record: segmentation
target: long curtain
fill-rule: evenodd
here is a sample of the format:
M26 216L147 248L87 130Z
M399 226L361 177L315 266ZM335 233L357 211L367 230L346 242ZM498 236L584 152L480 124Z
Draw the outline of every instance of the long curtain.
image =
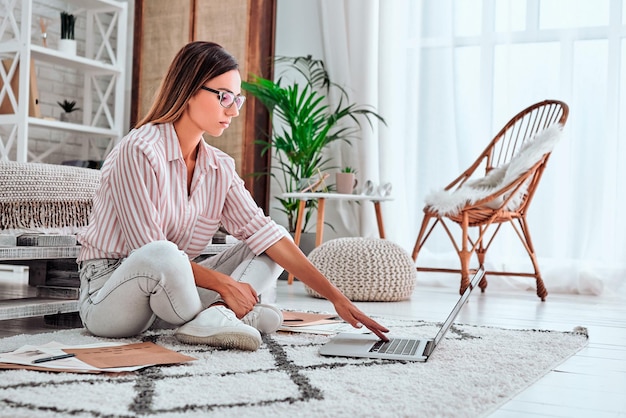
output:
M362 23L376 20L378 11L378 0L349 0L341 2L335 2L331 0L321 0L319 4L321 29L323 34L331 34L323 37L322 42L325 63L333 81L341 86L345 86L351 102L359 105L377 103L379 90L377 85L378 73L378 26L372 26L366 31ZM378 159L377 139L378 135L378 127L375 122L370 130L368 122L361 120L362 128L359 138L350 139L350 143L342 142L334 143L328 151L328 157L336 172L343 167L357 167L359 178L362 184L367 180L379 182L379 165L369 163ZM369 236L375 233L374 213L369 204L359 204L347 202L333 202L333 206L329 208L328 224L333 226L335 235L348 235ZM357 39L369 48L354 48L353 43ZM337 104L338 96L329 98Z
M387 0L319 0L325 59L331 72L350 85L359 101L372 104L389 122L377 131L364 133L364 140L352 144L350 151L332 150L332 156L355 165L363 178L392 183L394 200L382 205L388 237L411 252L421 219L424 197L431 191L441 189L469 165L508 119L530 104L545 99L561 99L570 105L570 117L561 140L556 146L528 214L530 228L544 279L550 292L605 294L626 294L626 218L617 215L625 200L622 183L626 176L626 132L621 121L626 119L626 44L622 30L626 14L622 0L445 0L431 1ZM490 251L486 260L492 268L528 266L527 257L513 233L504 232ZM455 265L459 261L447 239L434 237L417 261ZM355 226L346 226L346 233L367 236L376 232L363 204L354 216L361 220ZM535 287L528 279L494 278L489 286ZM421 274L417 280L458 287L458 278Z

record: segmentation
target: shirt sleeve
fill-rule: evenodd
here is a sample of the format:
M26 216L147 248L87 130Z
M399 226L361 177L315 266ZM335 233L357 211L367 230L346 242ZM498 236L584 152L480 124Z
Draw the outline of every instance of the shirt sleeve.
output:
M160 225L160 216L158 208L159 185L157 173L146 151L131 141L121 143L117 160L110 174L110 184L113 201L113 206L120 224L122 232L130 250L137 249L150 242L167 239Z
M235 174L227 194L223 212L222 222L227 231L236 238L244 241L255 254L261 254L269 247L274 244L286 235L285 229L277 225L270 217L265 215L263 211L256 203L246 188L242 179Z

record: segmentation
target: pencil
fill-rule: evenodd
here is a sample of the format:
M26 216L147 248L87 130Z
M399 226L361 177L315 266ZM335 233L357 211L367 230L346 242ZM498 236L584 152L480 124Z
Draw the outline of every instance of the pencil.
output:
M33 361L32 360L32 364L36 364L46 362L57 360L74 357L76 355L69 353L71 354L66 354L53 356L42 358L37 359Z

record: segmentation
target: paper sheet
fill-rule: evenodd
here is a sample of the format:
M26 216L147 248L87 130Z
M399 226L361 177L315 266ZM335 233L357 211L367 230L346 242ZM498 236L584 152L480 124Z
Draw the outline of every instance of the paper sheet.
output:
M370 332L366 329L357 329L342 320L335 314L324 314L300 312L288 311L283 311L283 324L278 331L288 332L309 333L316 334L331 335L343 332Z
M325 324L337 323L344 322L335 314L324 314L300 312L288 311L282 311L283 315L283 326L295 327Z
M195 360L195 358L184 355L149 342L132 344L114 343L100 343L71 347L54 341L40 346L26 345L8 353L0 353L0 369L22 369L46 371L85 373L114 373L135 371L153 365L178 363ZM75 353L75 357L35 364L31 363L38 358L60 355L66 353Z

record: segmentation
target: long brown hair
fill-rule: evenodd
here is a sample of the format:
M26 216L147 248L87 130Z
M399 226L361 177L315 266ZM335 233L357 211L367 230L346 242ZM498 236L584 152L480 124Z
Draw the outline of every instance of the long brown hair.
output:
M151 107L145 117L135 124L137 128L148 123L172 123L179 119L191 97L199 90L201 86L209 80L229 71L238 69L238 64L235 58L221 46L213 42L195 41L184 46L177 54L171 63L161 83Z

